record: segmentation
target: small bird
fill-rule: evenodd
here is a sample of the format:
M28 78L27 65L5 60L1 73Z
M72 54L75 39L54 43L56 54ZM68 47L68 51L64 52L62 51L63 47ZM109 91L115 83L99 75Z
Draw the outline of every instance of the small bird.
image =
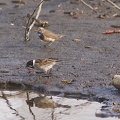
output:
M48 70L52 69L52 68L56 63L60 61L61 60L58 60L50 58L47 58L43 59L38 59L34 60L36 59L28 61L26 64L26 68L28 69L29 73L33 72L35 70L43 70L46 74L48 71Z
M58 39L63 37L65 35L62 35L56 34L52 32L41 27L38 29L38 35L41 40L47 42L51 43Z

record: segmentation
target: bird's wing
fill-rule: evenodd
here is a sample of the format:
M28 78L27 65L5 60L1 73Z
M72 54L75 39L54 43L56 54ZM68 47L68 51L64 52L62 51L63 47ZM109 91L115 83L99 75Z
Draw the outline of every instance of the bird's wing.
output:
M44 29L43 33L46 37L50 37L54 39L58 39L64 36L62 35L56 34L48 30Z
M54 62L57 62L59 60L47 58L45 59L40 59L36 60L36 64L39 64L40 66L50 64Z

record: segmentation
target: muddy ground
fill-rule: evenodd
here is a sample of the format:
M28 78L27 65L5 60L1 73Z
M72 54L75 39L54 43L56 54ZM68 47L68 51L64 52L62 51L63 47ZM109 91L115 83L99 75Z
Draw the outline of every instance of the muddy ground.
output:
M91 98L95 100L102 101L106 100L111 103L115 102L119 102L120 94L118 90L111 85L112 77L116 74L120 74L120 37L120 33L110 34L103 34L104 31L108 29L119 29L117 28L112 28L111 25L120 25L120 11L108 2L99 0L84 0L89 4L96 9L97 12L95 12L86 6L79 0L49 0L44 2L41 13L39 18L42 20L45 20L49 22L49 26L46 28L56 33L63 34L66 36L56 41L50 46L44 49L44 42L41 42L36 32L33 29L30 35L30 41L26 42L24 40L24 28L27 18L27 14L31 14L38 4L39 0L35 2L31 0L28 1L26 5L22 4L17 9L14 2L13 4L11 0L2 0L1 3L7 3L7 5L0 5L0 64L0 82L3 83L11 81L17 83L21 83L25 85L30 85L34 89L42 91L46 90L58 95L58 94L63 95L63 93L68 96L80 98ZM51 77L43 77L39 74L28 74L26 68L25 70L25 65L28 60L40 58L56 58L66 60L54 66ZM65 83L61 82L62 80L73 81L72 83ZM118 5L120 4L119 0L112 0ZM71 15L66 13L71 12L75 12L75 15Z

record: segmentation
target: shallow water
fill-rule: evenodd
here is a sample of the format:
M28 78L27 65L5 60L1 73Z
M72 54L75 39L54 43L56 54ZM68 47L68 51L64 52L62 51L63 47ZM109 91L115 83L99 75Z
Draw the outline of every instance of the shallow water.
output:
M96 115L97 111L101 111L100 110L103 105L103 104L96 102L92 102L85 100L70 99L62 97L52 96L45 96L41 94L33 92L15 91L11 91L3 90L5 91L0 91L0 120L101 120L104 118L98 117L96 117ZM110 118L105 118L103 119L106 120L115 120L118 118L112 117L108 117Z

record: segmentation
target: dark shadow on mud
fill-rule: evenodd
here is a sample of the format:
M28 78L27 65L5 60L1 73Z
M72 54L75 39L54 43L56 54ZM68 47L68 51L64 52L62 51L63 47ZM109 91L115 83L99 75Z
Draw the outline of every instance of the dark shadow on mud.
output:
M60 91L48 91L46 87L41 85L40 87L40 85L36 87L35 85L29 85L25 83L21 82L23 83L20 83L12 81L9 81L5 83L0 83L0 90L6 90L13 91L18 90L27 91L31 91L43 94L52 96L56 96L70 98L81 99L85 99L91 101L96 101L101 103L102 102L109 101L109 99L102 97L98 97L95 95L91 93L88 94L87 92L86 94L81 92L65 91L66 92Z
M69 98L84 99L91 100L95 100L99 102L102 102L104 101L104 97L102 101L101 100L99 101L99 98L94 98L96 97L92 94L85 94L78 92L73 92L65 91L67 92L55 91L49 91L43 86L39 86L37 87L33 85L29 85L25 83L21 83L10 81L9 81L5 83L0 83L0 89L3 90L7 90L12 91L17 90L28 91L32 91L47 95L56 96Z

